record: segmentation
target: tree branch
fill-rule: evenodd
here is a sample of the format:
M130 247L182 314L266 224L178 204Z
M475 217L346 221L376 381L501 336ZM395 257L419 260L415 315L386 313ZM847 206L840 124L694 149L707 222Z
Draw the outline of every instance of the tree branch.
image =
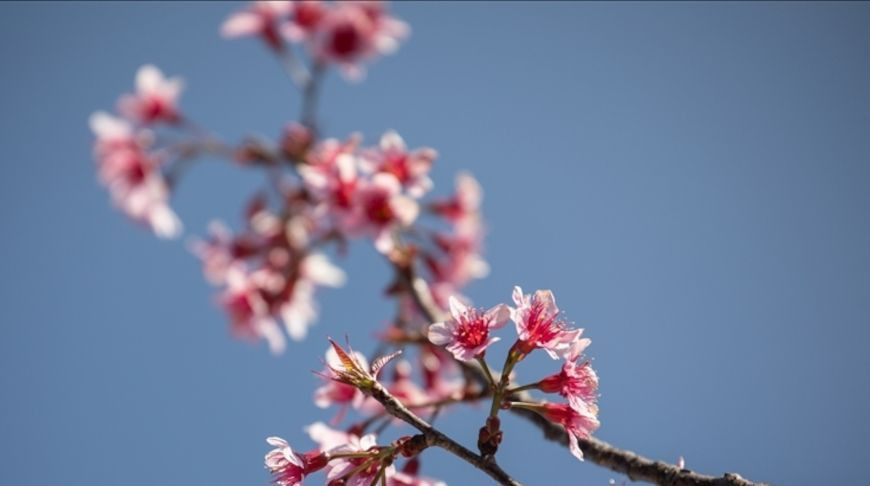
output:
M587 459L598 465L626 475L632 480L644 481L665 486L759 486L763 484L750 481L735 473L726 473L720 477L704 475L660 461L655 461L628 450L620 449L597 438L579 439L580 447ZM444 313L435 303L426 281L415 273L413 263L398 269L413 300L424 315L431 322L443 321ZM529 410L512 408L511 411L529 421L540 429L546 439L556 442L564 446L568 446L568 437L564 428ZM471 363L458 363L469 371L482 386L487 387L487 380L483 370ZM512 394L511 399L527 402L537 402L526 392Z
M440 447L469 463L487 474L500 484L510 486L522 486L519 482L515 480L503 470L498 465L494 460L487 460L456 442L413 413L398 400L394 397L379 383L375 382L370 393L373 398L383 405L389 414L413 426L425 436L427 445Z

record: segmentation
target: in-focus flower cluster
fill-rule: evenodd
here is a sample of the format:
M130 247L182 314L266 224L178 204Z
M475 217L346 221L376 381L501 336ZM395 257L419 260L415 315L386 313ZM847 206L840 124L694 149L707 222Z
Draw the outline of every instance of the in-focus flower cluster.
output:
M483 360L487 347L500 339L490 335L490 331L500 328L509 317L515 324L517 339L508 352L501 381L492 385L496 387L493 412L504 406L530 409L563 426L569 434L570 451L582 460L578 439L587 437L599 427L597 416L598 378L588 361L581 361L582 354L591 342L582 336L583 329L571 329L561 317L552 292L548 290L539 290L530 295L524 294L520 287L515 287L513 293L514 308L500 304L485 312L464 305L454 298L450 298L450 316L447 321L431 324L427 335L432 343L444 346L459 361ZM543 349L551 358L563 361L560 371L531 384L515 388L509 388L510 373L519 362L536 349ZM560 394L568 403L555 403L499 402L513 392L534 388L545 393ZM493 435L497 428L484 429L487 435ZM497 443L491 446L497 448Z
M364 74L363 62L384 54L390 54L398 48L399 41L407 36L409 31L408 25L388 14L384 3L378 1L342 2L305 1L255 1L247 8L228 17L221 28L222 35L229 38L248 36L259 36L271 50L282 53L288 49L287 42L302 45L317 65L336 64L349 79L360 79Z

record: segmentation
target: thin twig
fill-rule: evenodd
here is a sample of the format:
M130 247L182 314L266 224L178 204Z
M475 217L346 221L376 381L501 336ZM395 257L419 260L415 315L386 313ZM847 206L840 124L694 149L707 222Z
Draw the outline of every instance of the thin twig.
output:
M373 398L383 405L389 414L409 424L418 430L425 436L427 445L440 447L462 459L489 475L501 485L520 486L522 485L511 477L493 460L487 460L456 442L413 413L376 381L370 393Z

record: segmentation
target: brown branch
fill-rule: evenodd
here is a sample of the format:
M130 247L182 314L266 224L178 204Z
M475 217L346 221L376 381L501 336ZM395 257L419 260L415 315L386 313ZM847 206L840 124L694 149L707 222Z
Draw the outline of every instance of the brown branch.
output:
M487 460L453 440L413 413L376 381L370 391L371 396L385 407L389 414L413 426L425 436L427 445L440 447L469 463L487 474L500 484L511 486L521 486L521 484L504 471L494 460Z
M665 486L759 486L765 483L756 483L745 479L735 473L726 473L720 477L704 475L660 461L655 461L628 450L620 449L596 438L579 439L580 447L587 459L598 465L626 475L632 480L644 481ZM397 268L413 300L424 315L431 322L443 321L444 313L435 303L425 280L416 275L412 264L401 268ZM564 446L568 446L568 436L563 428L532 411L523 409L510 409L517 415L529 421L540 429L546 439L556 442ZM471 373L482 386L487 387L487 379L482 369L475 363L460 363L463 369ZM512 395L511 399L528 402L536 402L526 391Z

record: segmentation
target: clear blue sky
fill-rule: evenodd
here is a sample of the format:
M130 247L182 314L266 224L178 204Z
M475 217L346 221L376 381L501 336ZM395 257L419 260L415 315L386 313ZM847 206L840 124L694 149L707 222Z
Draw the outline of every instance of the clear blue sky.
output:
M363 84L349 85L335 75L328 79L321 113L327 133L338 137L360 129L370 141L389 128L399 129L409 143L439 149L435 181L444 191L458 169L471 169L486 187L491 276L468 289L480 306L507 300L512 285L552 288L570 318L587 329L601 382L601 438L665 461L684 454L689 467L716 474L729 470L779 484L852 484L866 481L870 293L870 5L860 3L608 4L407 4L394 6L414 31L399 53L374 65ZM371 250L358 246L342 264L351 276L347 288L320 293L324 314L309 340L276 359L263 348L233 340L195 261L181 243L162 243L115 212L95 180L86 120L91 110L109 108L141 64L151 62L188 80L182 108L202 123L233 141L248 133L274 134L298 112L298 101L284 75L256 42L220 40L217 25L236 5L215 3L4 3L0 5L0 138L2 142L0 334L0 483L14 485L266 484L263 437L278 434L305 449L302 425L329 417L309 400L326 335L350 334L360 345L391 313L378 288L390 276ZM542 441L528 425L509 418L501 460L519 479L536 486L566 479L571 484L603 485L616 474L573 460L568 451ZM213 215L237 222L240 204L262 180L214 161L192 169L173 203L191 231L199 234ZM423 468L455 484L484 484L481 474L438 451L424 456ZM470 445L483 410L445 416L440 425ZM553 368L543 359L520 370L529 377Z

